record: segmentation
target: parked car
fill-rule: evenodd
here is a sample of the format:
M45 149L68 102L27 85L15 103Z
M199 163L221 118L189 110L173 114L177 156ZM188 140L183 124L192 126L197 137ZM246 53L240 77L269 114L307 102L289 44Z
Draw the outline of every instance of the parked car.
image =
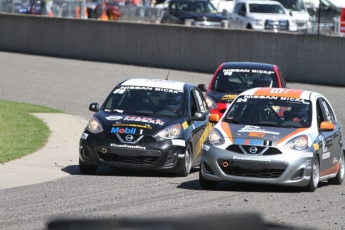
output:
M305 4L304 0L275 0L279 2L280 2L296 21L297 27L300 32L306 33L311 31L311 21L310 16Z
M195 86L187 83L168 80L154 79L129 79L119 83L110 93L100 108L98 103L90 103L89 110L94 112L80 139L79 168L83 174L94 174L98 166L108 166L136 170L146 170L172 172L179 176L187 176L192 168L200 165L201 159L200 153L202 145L213 125L209 122L209 111L203 93Z
M239 94L244 91L251 88L267 86L268 87L286 88L287 86L282 70L277 65L265 63L247 62L227 62L221 64L216 70L208 86L206 94L206 99L211 112L212 114L217 114L221 117L226 109Z
M176 24L182 24L190 26L211 27L221 27L228 28L227 12L225 11L221 13L217 11L214 5L208 0L198 0L194 1L186 0L171 0L168 2L168 6L161 20L161 23Z
M203 146L202 163L199 178L200 185L207 189L214 189L219 181L265 184L302 187L307 191L314 192L320 181L327 181L331 184L341 185L344 179L344 163L343 134L335 113L329 101L320 93L295 89L269 88L254 88L241 93L234 101L220 120L214 116L210 116L218 122L210 133Z
M233 13L228 15L229 19L229 27L236 29L245 29L264 30L268 30L276 32L282 31L289 32L297 32L297 25L295 20L286 10L279 2L275 1L245 0L237 0L234 9Z

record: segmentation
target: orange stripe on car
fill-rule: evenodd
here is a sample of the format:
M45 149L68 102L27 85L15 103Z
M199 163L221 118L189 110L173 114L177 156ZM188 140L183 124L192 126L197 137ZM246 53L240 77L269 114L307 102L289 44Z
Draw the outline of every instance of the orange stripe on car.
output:
M289 138L294 135L307 129L308 128L300 128L295 131L287 135L278 141L276 145L277 145Z
M258 96L276 96L285 97L300 98L301 94L305 91L301 90L291 89L281 88L270 88L266 87L268 88L261 88L256 91L253 95Z
M231 130L228 123L226 122L221 122L221 126L223 130L226 134L228 138L229 138L232 143L233 143L232 135Z
M334 173L338 172L340 165L340 161L338 161L338 163L332 167L328 169L324 170L320 172L320 177L325 176L331 174L336 174Z

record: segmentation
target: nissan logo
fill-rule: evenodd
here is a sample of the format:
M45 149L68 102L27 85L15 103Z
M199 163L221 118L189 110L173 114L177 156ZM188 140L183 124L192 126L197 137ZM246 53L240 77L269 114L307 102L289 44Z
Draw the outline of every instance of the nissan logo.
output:
M249 148L249 152L253 154L254 154L259 150L255 147L253 146Z
M133 136L132 135L129 135L125 136L126 141L130 142L131 141L133 140Z

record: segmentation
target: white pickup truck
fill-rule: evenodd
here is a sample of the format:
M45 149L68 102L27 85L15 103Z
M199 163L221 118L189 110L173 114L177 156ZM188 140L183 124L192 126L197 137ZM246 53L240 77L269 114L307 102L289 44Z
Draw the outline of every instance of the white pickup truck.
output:
M228 15L229 21L229 27L235 29L247 29L264 30L268 30L278 32L278 31L295 32L297 31L297 25L295 20L289 13L282 5L282 4L276 1L245 0L236 0L236 3L234 7L233 12Z

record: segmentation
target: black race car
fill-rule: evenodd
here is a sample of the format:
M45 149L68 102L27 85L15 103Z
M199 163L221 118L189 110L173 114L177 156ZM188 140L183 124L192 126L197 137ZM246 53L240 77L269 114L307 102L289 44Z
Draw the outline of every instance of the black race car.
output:
M110 93L100 108L98 103L91 103L89 107L90 111L96 112L91 118L80 139L79 164L80 171L85 174L94 174L98 166L109 166L117 168L172 172L179 176L187 176L192 168L200 165L202 144L212 128L212 124L208 122L210 116L204 95L200 89L193 85L186 83L168 80L154 79L130 79L121 82Z

